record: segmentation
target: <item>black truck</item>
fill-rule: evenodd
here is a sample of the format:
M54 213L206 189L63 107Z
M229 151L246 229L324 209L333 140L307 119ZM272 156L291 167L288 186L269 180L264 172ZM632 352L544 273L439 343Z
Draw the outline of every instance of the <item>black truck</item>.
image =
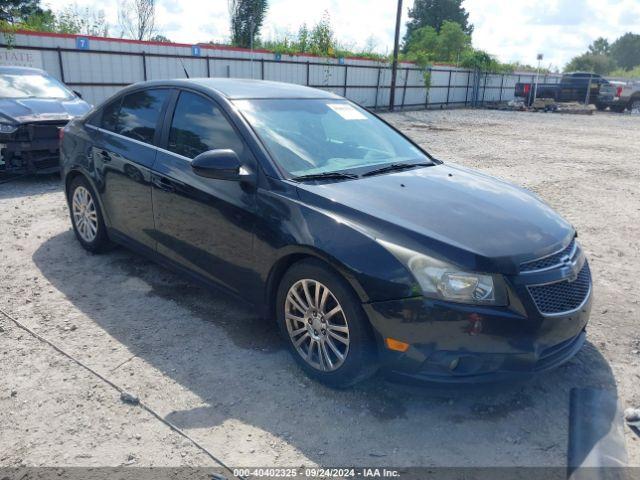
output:
M533 82L520 82L515 85L515 97L524 98L527 105L532 105L534 98L534 91L536 89L535 98L551 98L558 102L584 102L587 96L587 89L589 89L589 103L597 103L597 99L602 85L608 85L609 81L597 74L588 72L571 72L563 75L559 83L538 83L537 91Z

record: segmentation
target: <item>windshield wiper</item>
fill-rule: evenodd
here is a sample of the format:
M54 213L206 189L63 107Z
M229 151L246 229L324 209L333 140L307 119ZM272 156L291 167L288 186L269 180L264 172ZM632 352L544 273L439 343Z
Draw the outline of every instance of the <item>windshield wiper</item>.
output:
M370 176L384 173L394 171L399 171L419 167L433 166L435 164L431 163L422 162L420 163L393 163L367 172L361 175L364 176Z
M355 174L348 173L336 171L332 172L326 172L311 174L303 175L292 178L292 180L297 181L318 180L329 179L355 179L360 177Z

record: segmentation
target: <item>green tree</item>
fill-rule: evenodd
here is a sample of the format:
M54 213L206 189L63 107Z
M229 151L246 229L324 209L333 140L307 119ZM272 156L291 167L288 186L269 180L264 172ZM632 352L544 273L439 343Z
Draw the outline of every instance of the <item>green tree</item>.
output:
M256 43L267 11L268 5L267 0L229 0L229 9L231 17L231 21L232 43L237 46L247 48Z
M406 48L414 31L426 26L431 26L439 33L445 21L449 21L458 23L466 34L471 35L473 31L473 25L469 23L469 15L462 5L462 0L415 0L413 6L409 11L409 15L410 19L407 23L407 30L403 42Z
M513 70L509 65L502 64L487 52L480 50L468 49L462 53L460 65L466 68L475 69L483 71L488 71L498 73L507 73Z
M611 47L608 40L602 37L599 37L588 47L589 53L596 55L609 55L610 53Z
M56 15L55 30L60 33L66 33L79 34L104 37L108 36L108 24L105 18L105 14L103 10L96 10L90 7L79 7L76 3L66 7Z
M40 6L40 0L0 0L0 20L9 24L16 24L24 22L29 18L35 15L43 14L45 11Z
M460 25L454 22L445 21L439 33L433 27L429 26L422 27L414 31L407 46L407 58L414 61L420 65L425 65L430 62L436 61L443 62L458 62L463 52L471 48L471 39L469 35L465 33Z
M593 72L602 75L609 74L616 66L615 61L610 57L605 55L586 52L584 54L574 57L564 68L565 72L578 71L582 71Z
M172 43L170 39L167 37L161 34L158 34L150 38L151 41L168 43Z
M631 33L626 33L615 41L611 46L611 56L618 66L624 69L629 70L640 64L640 35Z
M310 33L310 52L317 55L330 56L334 55L336 48L335 36L328 11L325 11L321 19L312 29Z
M471 48L471 36L465 33L462 27L457 23L449 21L444 21L440 30L437 41L437 48L436 50L437 60L445 62L458 62L460 57L465 50Z
M609 73L610 76L615 77L625 78L632 79L640 79L640 65L639 65L630 70L616 69Z
M298 32L297 39L297 45L300 53L304 53L308 51L310 44L310 35L309 30L305 22L300 27Z
M406 59L416 62L420 66L424 68L437 59L436 53L438 46L438 34L434 27L429 26L425 26L414 31L406 47Z

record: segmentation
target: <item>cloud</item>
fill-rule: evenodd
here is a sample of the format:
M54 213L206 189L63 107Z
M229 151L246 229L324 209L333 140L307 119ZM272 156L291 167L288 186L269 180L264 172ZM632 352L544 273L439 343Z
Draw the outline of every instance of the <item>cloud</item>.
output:
M555 2L535 3L532 7L531 18L531 23L541 25L554 25L573 26L582 24L591 17L592 12L587 0L556 0Z
M172 14L180 14L183 10L183 9L180 3L170 0L161 0L156 4L159 6L164 8L168 12Z
M621 11L619 17L619 23L622 25L633 25L637 27L640 26L640 9L635 11L629 10Z
M464 0L463 5L470 14L470 20L475 26L473 38L474 46L490 52L503 61L518 61L531 64L536 63L536 53L545 53L545 66L561 67L574 56L583 53L595 38L602 36L612 41L634 27L640 27L640 2L636 0L535 0L528 2L509 0ZM262 31L263 39L272 39L288 34L295 34L302 23L311 26L319 20L325 10L329 11L336 36L344 45L360 49L371 39L382 54L392 52L396 9L396 2L391 0L269 0L269 8ZM157 24L162 32L175 42L191 43L228 40L230 36L227 0L202 1L196 0L158 0L158 13ZM111 26L117 23L117 1L89 0L76 0L80 6L90 5L97 9L103 9ZM54 10L61 10L68 4L68 0L42 0ZM410 0L404 0L403 31L407 18L407 12L414 2Z

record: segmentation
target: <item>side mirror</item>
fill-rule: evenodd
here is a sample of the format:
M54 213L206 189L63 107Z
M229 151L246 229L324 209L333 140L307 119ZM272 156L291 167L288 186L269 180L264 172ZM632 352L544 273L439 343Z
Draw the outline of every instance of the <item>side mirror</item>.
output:
M81 93L75 90L73 90L73 92L77 97L81 99L83 98Z
M194 158L191 163L192 169L197 175L208 178L223 180L237 181L241 179L241 164L237 155L233 150L227 149L217 149L203 152Z

